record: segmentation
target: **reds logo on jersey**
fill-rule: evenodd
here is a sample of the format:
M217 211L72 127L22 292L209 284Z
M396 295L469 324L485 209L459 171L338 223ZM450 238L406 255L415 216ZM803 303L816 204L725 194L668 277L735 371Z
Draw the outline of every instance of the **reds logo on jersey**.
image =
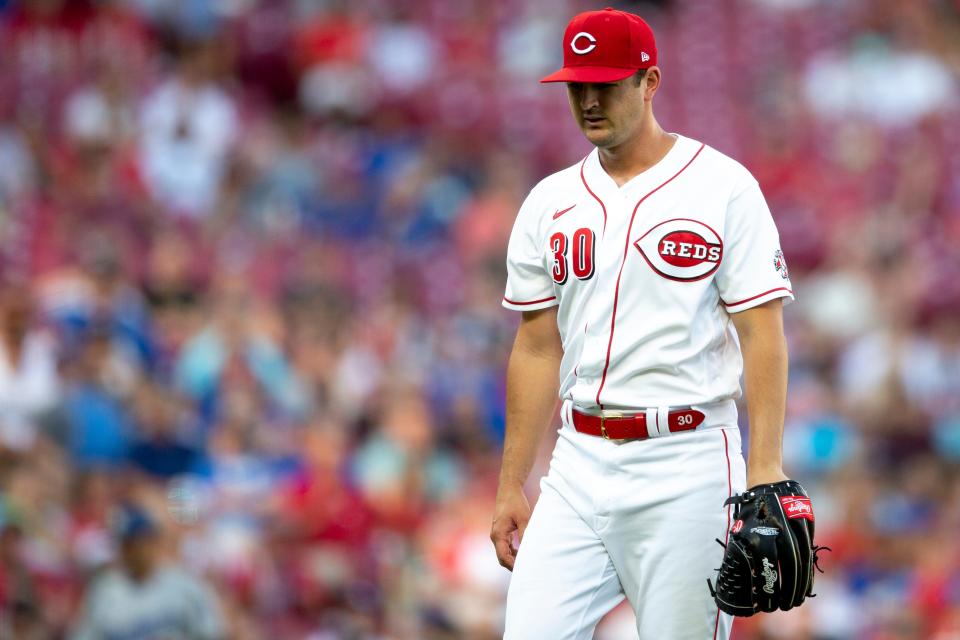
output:
M681 218L665 221L655 226L633 243L652 269L665 278L680 281L695 281L708 277L719 267L723 254L722 240L714 230L705 224L692 219Z

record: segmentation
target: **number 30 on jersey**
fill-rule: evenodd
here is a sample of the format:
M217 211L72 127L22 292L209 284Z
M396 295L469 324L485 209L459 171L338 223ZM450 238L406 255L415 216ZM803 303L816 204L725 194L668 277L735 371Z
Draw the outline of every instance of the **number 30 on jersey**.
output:
M550 250L553 255L552 278L558 284L565 284L568 279L568 275L571 270L573 275L580 280L588 280L594 275L595 269L594 259L595 241L595 235L591 228L579 228L569 238L564 232L555 232L550 239Z

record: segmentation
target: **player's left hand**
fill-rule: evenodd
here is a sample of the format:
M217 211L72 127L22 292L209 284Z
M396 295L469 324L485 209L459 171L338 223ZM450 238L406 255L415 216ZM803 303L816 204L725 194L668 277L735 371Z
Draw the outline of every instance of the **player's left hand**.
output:
M806 597L813 596L814 569L818 570L817 551L827 548L814 546L814 516L811 502L801 484L790 480L754 486L744 493L728 498L725 504L736 505L734 524L730 530L722 564L718 572L716 588L708 581L708 586L720 610L736 616L750 616L759 611L770 612L779 609L788 610L803 603Z

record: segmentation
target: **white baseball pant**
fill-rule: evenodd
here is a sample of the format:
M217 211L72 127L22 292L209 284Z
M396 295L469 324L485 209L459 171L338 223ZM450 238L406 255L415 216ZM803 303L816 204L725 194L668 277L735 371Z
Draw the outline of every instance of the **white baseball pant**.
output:
M732 616L719 612L708 590L707 579L715 576L724 552L714 539L725 540L730 524L730 508L722 505L728 496L745 490L745 466L738 427L710 424L710 413L699 429L644 440L610 441L576 432L570 424L570 406L566 402L562 411L563 423L547 475L541 481L541 492L518 552L507 597L505 640L590 640L600 619L626 597L636 614L639 640L727 640L732 626Z

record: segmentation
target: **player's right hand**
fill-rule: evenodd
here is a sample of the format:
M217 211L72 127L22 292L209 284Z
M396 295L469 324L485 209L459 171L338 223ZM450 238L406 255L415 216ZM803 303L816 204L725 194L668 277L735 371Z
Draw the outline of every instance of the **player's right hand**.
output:
M506 487L501 484L496 500L490 538L494 544L499 563L504 567L512 571L518 549L531 514L531 508L521 486L514 486ZM515 531L517 535L517 544L513 544Z

